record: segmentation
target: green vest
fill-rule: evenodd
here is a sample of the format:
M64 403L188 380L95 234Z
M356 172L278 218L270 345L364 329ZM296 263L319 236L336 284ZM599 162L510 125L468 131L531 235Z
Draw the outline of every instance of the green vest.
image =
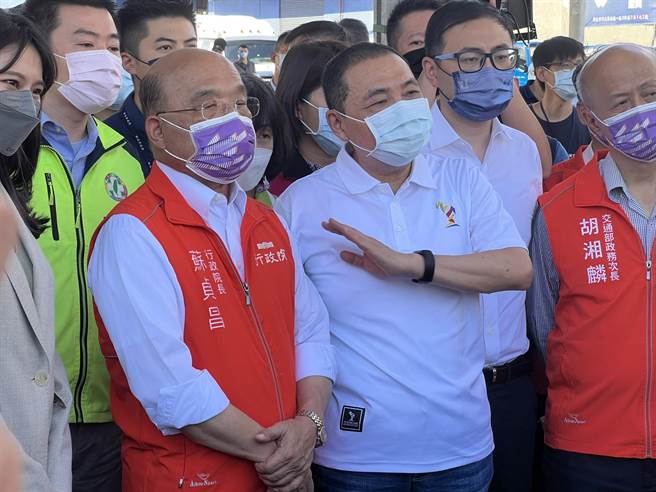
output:
M109 398L109 376L100 349L91 293L87 284L87 270L89 243L97 227L114 206L143 184L144 178L140 164L125 148L126 143L123 137L101 121L96 120L99 136L95 149L87 159L86 172L78 190L75 189L69 168L56 151L46 143L42 145L33 182L32 206L37 215L50 219L50 228L41 235L39 242L55 273L56 347L65 365L75 401L69 421L79 423L99 423L112 421Z

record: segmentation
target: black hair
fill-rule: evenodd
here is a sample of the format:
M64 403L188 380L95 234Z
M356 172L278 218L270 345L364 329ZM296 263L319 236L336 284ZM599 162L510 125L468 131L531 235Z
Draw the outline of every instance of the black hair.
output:
M297 45L290 49L282 66L279 83L276 90L276 95L282 106L291 130L292 138L287 141L287 155L292 156L297 148L301 138L305 133L305 129L296 117L296 108L301 100L308 97L315 90L322 87L322 76L324 68L331 59L347 47L344 43L333 41L319 41L306 44ZM298 177L303 175L300 169L282 169L286 177ZM300 159L289 159L297 163Z
M23 13L27 16L41 29L43 34L47 37L59 26L59 7L63 5L86 6L107 10L114 18L115 10L115 2L112 0L25 0Z
M393 8L387 21L387 42L390 47L398 50L398 44L401 33L400 32L401 23L406 16L415 12L428 11L435 11L443 5L445 0L402 0Z
M260 103L260 110L257 116L253 118L253 125L256 132L263 128L270 127L273 135L273 153L268 167L265 173L268 179L272 179L280 173L282 169L282 164L286 162L287 158L287 147L286 142L290 141L290 132L288 123L281 105L271 87L271 86L256 75L242 72L240 75L249 97L255 97L259 99Z
M347 39L346 32L342 26L332 21L319 20L306 23L299 26L289 32L286 39L286 44L291 45L294 41L303 42L330 41L336 41L346 43Z
M287 38L289 34L289 31L285 31L279 35L276 41L276 43L274 47L274 52L279 52L281 46L283 45L287 45Z
M472 21L480 19L488 19L494 21L500 26L507 31L512 41L514 41L513 27L508 14L502 12L488 3L475 0L454 0L445 4L436 11L431 18L427 27L425 40L426 50L426 56L431 57L441 54L444 47L444 35L450 29L456 26Z
M363 42L369 42L369 32L365 23L358 19L350 18L344 18L338 23L346 32L348 44L352 45Z
M348 88L344 80L347 70L364 61L379 58L388 55L400 56L395 50L390 47L384 45L371 43L360 43L345 50L335 57L326 65L323 76L323 86L328 108L343 111L343 106L348 93Z
M239 48L243 48L248 49L248 46L245 44L241 44L240 43Z
M30 203L32 196L32 180L35 172L38 159L41 141L40 127L34 129L13 156L0 155L0 182L7 192L18 210L21 217L33 235L38 238L46 228L48 220L35 215L31 208ZM50 88L56 78L56 65L47 41L36 26L22 15L7 12L0 9L0 50L13 45L16 49L15 54L12 58L4 67L0 67L0 73L4 73L12 67L28 46L32 46L37 52L42 64L42 76L44 83L44 92Z
M585 50L583 44L576 40L565 36L557 36L544 41L535 48L532 57L532 62L535 69L542 67L548 67L552 64L569 60L574 60L578 58L585 58ZM546 85L536 77L537 82L543 89Z
M226 40L220 37L215 39L213 46L213 51L217 50L218 49L222 51L225 51L227 44Z
M300 137L305 134L305 129L296 117L296 107L303 98L307 98L315 90L322 87L322 75L324 68L331 59L346 48L345 44L334 41L319 41L295 46L287 54L283 63L276 95L281 103L292 129L295 144L298 144Z
M155 19L181 17L187 19L195 28L195 15L191 0L126 0L117 15L117 24L120 40L121 51L130 53L139 56L138 49L140 42L148 36L147 22Z

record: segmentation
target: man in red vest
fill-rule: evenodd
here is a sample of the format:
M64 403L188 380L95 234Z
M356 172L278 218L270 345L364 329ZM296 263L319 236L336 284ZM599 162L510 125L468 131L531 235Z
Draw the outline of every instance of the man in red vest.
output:
M588 165L541 197L534 221L531 251L535 274L534 283L528 295L529 326L547 363L548 394L545 424L545 473L548 492L656 491L656 317L652 267L656 229L656 54L650 49L630 44L612 45L589 58L579 73L578 82L580 116L595 138L611 150L605 158L594 157Z
M101 345L111 377L112 412L123 433L123 492L179 490L230 492L296 491L311 487L310 466L314 448L325 441L323 417L335 375L335 362L329 339L327 310L306 275L287 230L275 212L246 197L235 181L251 164L256 141L251 119L259 109L259 101L248 98L238 73L228 59L210 51L184 48L157 61L142 82L140 96L146 118L145 126L156 162L145 184L110 215L98 231L90 261L90 283L95 296Z

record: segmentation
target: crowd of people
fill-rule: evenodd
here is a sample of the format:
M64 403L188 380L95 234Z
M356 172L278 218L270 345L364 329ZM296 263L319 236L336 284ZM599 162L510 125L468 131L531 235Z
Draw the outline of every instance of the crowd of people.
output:
M367 28L355 19L309 22L279 36L272 58L275 68L270 82L257 77L246 44L239 47L237 61L225 58L226 41L218 38L210 51L199 49L191 0L126 0L117 12L112 0L28 0L14 10L0 10L0 341L0 489L11 492L143 492L177 490L228 492L656 492L656 344L652 252L656 231L656 51L630 43L611 44L588 56L580 42L562 35L542 42L534 52L535 81L520 88L514 76L519 60L511 18L491 4L473 0L400 0L387 21L387 45L369 42ZM125 94L125 73L135 90Z

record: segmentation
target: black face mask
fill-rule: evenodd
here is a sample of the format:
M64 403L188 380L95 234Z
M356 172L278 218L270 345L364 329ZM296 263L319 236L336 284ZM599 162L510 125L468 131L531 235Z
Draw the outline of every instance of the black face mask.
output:
M409 65L414 76L417 78L420 76L423 70L422 61L425 56L425 49L424 47L406 53L403 57Z

